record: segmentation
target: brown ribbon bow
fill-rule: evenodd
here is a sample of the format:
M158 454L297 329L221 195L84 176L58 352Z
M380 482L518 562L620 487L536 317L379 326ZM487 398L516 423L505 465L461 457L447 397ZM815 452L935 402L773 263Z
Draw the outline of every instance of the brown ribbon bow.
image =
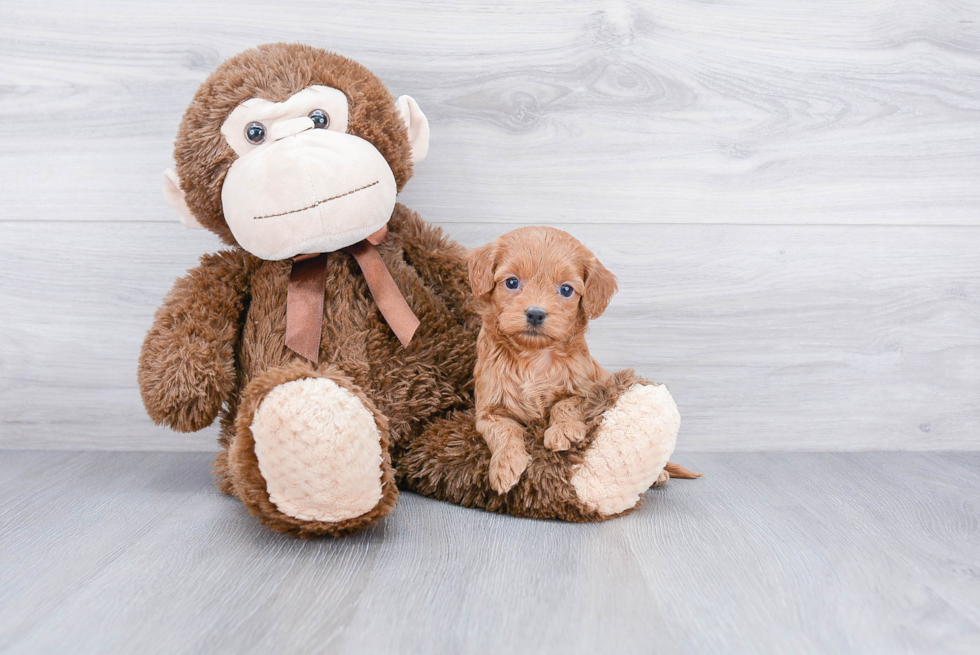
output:
M318 363L323 320L323 309L326 281L327 253L297 255L293 260L287 294L286 309L286 346L314 363ZM386 241L388 230L387 225L364 240L346 248L357 262L373 297L387 323L404 347L408 346L420 322L403 297L375 246Z

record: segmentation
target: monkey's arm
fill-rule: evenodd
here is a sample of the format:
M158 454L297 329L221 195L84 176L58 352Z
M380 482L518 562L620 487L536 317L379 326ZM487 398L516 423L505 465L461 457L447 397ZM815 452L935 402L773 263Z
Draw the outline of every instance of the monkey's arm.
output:
M156 313L153 325L145 338L139 359L138 380L145 408L153 421L184 433L201 430L213 422L223 402L230 396L236 380L235 349L239 336L249 278L248 255L239 251L223 251L202 257L200 265L178 280Z
M390 225L397 233L407 259L427 286L433 289L444 301L455 318L474 339L480 328L480 322L474 298L470 288L465 248L444 235L441 229L425 222L414 212L397 203Z

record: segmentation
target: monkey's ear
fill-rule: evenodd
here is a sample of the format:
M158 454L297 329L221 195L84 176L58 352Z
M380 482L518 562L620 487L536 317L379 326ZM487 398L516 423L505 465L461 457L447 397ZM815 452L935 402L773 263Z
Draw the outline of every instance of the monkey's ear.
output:
M494 277L497 261L497 250L496 243L494 242L470 251L468 255L469 278L472 291L477 296L483 296L494 289Z
M186 227L193 229L205 229L192 213L186 203L184 191L180 187L180 183L179 178L175 170L171 168L164 171L163 187L164 195L167 202L173 210L177 213L181 223Z
M616 277L597 260L593 255L586 263L584 281L585 288L582 299L582 307L590 319L598 318L605 310L609 302L618 289Z
M396 102L396 106L408 131L412 154L412 163L417 164L426 158L429 148L429 139L430 133L427 119L414 99L407 95L401 95Z

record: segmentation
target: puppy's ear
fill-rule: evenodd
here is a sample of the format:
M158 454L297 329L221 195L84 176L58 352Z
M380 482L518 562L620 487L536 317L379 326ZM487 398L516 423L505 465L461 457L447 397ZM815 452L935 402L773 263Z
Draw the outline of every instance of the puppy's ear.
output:
M494 275L497 263L497 257L498 251L496 241L470 251L468 258L469 275L472 292L478 297L486 294L493 290L494 284Z
M586 261L584 280L585 289L582 295L582 308L590 319L598 318L605 310L611 298L616 292L618 288L616 277L593 256Z

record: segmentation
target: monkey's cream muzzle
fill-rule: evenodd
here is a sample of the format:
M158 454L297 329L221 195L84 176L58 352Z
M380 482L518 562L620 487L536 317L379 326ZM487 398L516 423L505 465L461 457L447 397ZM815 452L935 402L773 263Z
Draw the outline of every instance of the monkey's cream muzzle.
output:
M398 191L393 173L381 153L368 141L352 135L331 130L313 129L309 118L297 118L275 124L269 131L269 142L244 154L230 167L222 188L222 202L225 219L235 238L244 249L263 259L282 260L299 254L335 251L361 241L384 226L390 218Z

